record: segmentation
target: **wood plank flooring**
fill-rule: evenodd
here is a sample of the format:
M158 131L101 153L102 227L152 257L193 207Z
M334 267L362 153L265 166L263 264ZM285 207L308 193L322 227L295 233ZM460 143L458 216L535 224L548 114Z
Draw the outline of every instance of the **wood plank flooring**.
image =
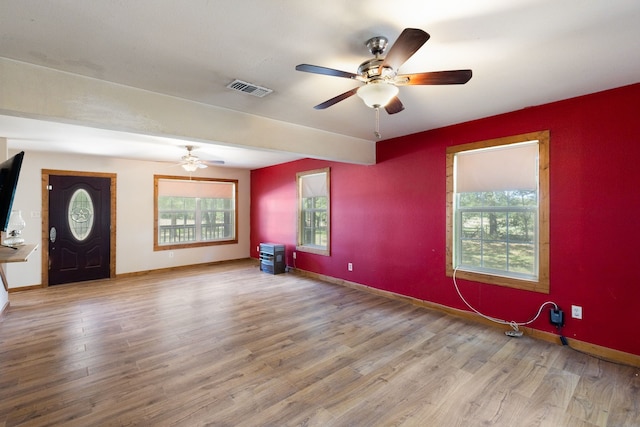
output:
M109 426L130 425L153 426L547 426L640 426L640 370L605 362L564 347L528 338L509 338L497 329L398 301L288 273L275 276L260 272L255 262L242 262L11 293L11 307L0 320L0 426Z

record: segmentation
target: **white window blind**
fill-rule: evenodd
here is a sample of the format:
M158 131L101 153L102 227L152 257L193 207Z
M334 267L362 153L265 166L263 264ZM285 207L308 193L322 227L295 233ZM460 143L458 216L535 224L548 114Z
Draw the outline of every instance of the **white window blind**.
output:
M515 190L537 190L538 156L538 141L528 141L522 143L460 152L455 155L454 165L455 173L455 192L459 193L468 192L481 192Z
M235 188L234 182L219 182L209 181L160 179L158 182L158 195L163 196L201 198L219 198L230 199L234 198Z
M327 175L324 171L323 173L312 174L301 176L300 183L301 181L301 192L302 198L318 197L327 196Z

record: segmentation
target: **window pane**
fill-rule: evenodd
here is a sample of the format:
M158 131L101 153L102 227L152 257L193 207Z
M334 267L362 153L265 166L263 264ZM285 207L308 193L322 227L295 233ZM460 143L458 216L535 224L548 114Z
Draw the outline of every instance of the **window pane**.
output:
M530 275L535 274L535 234L536 212L530 208L521 209L522 204L529 204L532 198L530 194L519 192L491 192L487 193L467 193L458 195L460 201L473 206L472 210L462 210L459 216L459 242L460 252L457 258L459 266L476 268L483 271L494 270ZM519 207L500 206L505 204L520 205ZM492 206L483 206L482 203L488 203Z
M158 213L158 220L159 242L163 244L189 242L195 241L196 236L195 229L195 212L174 211L164 211Z
M507 232L506 225L506 213L498 212L484 212L482 218L482 227L483 239L498 240L505 240Z
M325 197L317 197L313 199L314 201L314 208L326 210L327 206L327 198Z
M526 211L524 212L512 212L509 216L509 242L519 242L534 243L535 229L535 212Z
M487 242L483 244L483 267L489 269L502 270L507 271L507 244L504 242Z
M461 238L466 239L480 239L482 236L482 212L462 212L462 219Z
M537 199L535 191L511 191L507 193L508 201L508 206L520 206L524 207L528 206L532 207L537 205Z
M508 199L507 192L501 191L495 191L491 192L481 193L483 197L483 205L489 207L501 207L508 206Z
M460 221L457 229L459 252L456 258L458 266L485 271L509 272L534 276L536 272L535 253L535 233L536 219L535 192L499 191L482 193L463 193L458 195L458 204L461 211L457 217Z
M511 243L509 246L508 258L509 256L509 271L526 274L535 274L535 245L529 244Z
M313 208L313 199L311 198L306 198L302 199L302 209L304 210L308 210Z
M303 244L315 246L325 246L327 243L327 226L326 222L327 214L325 211L304 211L302 215L303 221Z
M220 240L233 238L235 216L230 208L233 204L233 199L217 198L201 199L201 230L202 240Z
M458 207L466 207L483 206L483 193L478 193L472 192L474 193L459 193L459 200Z
M482 267L482 250L481 241L463 240L461 243L460 265L478 267Z

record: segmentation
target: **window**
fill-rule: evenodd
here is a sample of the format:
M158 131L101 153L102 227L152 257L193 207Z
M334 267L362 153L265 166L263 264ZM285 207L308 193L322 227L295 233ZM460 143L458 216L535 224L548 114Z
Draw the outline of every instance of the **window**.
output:
M78 241L82 242L88 238L93 228L94 220L94 208L93 201L90 194L84 189L80 188L73 193L70 200L68 210L68 225L74 238Z
M329 168L319 170L297 173L298 210L297 250L324 255L330 255L330 173Z
M154 250L162 250L222 244L237 243L237 180L230 180L160 176L154 176L154 195L156 208L154 218Z
M548 270L549 248L548 159L549 131L539 132L456 146L447 148L447 274L451 276L457 267L456 276L474 281L549 293L549 277Z

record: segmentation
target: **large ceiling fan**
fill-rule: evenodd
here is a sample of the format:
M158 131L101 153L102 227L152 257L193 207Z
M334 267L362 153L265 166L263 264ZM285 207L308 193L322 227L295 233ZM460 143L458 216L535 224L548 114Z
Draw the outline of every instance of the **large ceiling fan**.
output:
M198 157L191 153L195 147L191 145L184 146L187 150L187 155L182 156L180 164L185 170L189 172L193 172L200 168L207 168L209 164L224 164L224 161L221 160L207 161L202 160Z
M300 71L358 80L365 85L350 90L315 106L314 109L325 109L356 94L364 101L366 105L377 110L383 107L390 115L401 111L405 108L397 95L399 91L398 86L415 85L436 85L465 84L472 76L472 71L468 69L407 74L398 74L399 68L430 38L429 34L420 29L406 28L402 32L394 44L389 49L385 57L381 58L388 44L388 39L382 36L373 37L367 41L366 45L375 58L364 61L358 68L356 73L347 72L325 67L307 64L296 65L296 70Z

